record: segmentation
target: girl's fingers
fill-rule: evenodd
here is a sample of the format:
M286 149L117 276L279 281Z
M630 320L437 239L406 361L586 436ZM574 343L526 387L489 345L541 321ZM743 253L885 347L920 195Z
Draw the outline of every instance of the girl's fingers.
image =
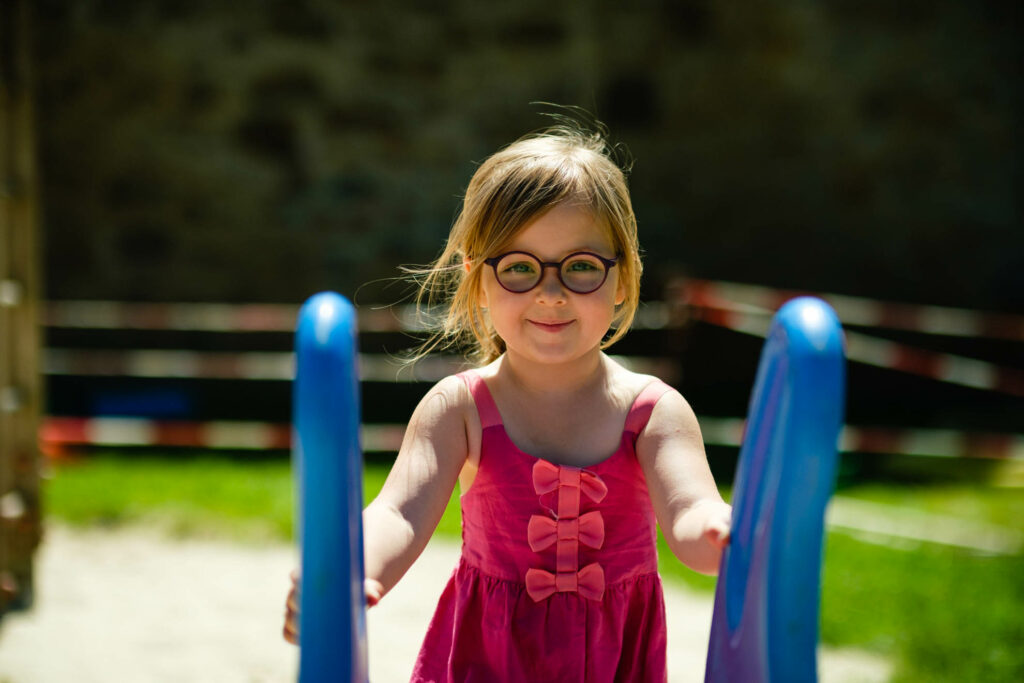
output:
M730 530L728 525L723 522L712 522L708 529L707 535L710 542L718 548L723 548L728 544L730 537Z
M297 613L289 608L285 615L285 620L283 630L284 639L293 644L298 644L298 620Z
M293 571L291 575L293 586L289 592L286 601L287 609L282 634L285 640L294 645L299 645L298 627L297 625L299 608L297 597L298 590L295 585L299 579L298 571ZM380 582L373 579L366 579L364 583L367 605L371 607L377 604L383 595L384 589Z
M290 573L290 578L292 585L287 595L285 621L283 629L283 636L286 641L294 645L298 645L297 616L299 611L298 596L298 583L300 579L300 573L297 568Z
M380 582L373 579L364 579L364 589L368 607L372 607L378 603L382 597L384 592L383 586Z

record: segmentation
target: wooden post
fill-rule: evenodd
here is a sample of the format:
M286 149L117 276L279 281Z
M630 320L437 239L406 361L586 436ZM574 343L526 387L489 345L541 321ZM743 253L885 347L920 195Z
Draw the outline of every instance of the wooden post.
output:
M0 0L0 611L30 607L33 594L32 557L41 537L38 431L43 402L40 363L40 253L38 235L38 189L33 120L29 0Z

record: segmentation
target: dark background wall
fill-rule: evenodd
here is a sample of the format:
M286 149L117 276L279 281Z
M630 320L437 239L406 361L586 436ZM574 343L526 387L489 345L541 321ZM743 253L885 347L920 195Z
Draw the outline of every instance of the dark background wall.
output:
M350 294L366 281L395 276L397 264L427 262L439 251L475 162L524 133L547 124L537 100L584 107L606 123L636 161L631 180L649 272L646 296L657 297L664 278L676 273L903 300L1024 312L1024 248L1020 220L1020 11L1017 3L940 0L716 3L703 1L481 3L468 1L372 3L301 0L250 3L142 0L44 0L35 3L38 98L48 297L153 300L295 301L327 286ZM368 287L362 300L393 299L403 290Z

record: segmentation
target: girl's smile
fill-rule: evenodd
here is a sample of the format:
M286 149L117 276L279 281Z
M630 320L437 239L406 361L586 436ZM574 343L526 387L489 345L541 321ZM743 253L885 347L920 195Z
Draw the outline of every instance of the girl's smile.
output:
M574 322L573 320L565 321L548 321L530 320L528 321L547 332L555 333L561 331L566 328Z

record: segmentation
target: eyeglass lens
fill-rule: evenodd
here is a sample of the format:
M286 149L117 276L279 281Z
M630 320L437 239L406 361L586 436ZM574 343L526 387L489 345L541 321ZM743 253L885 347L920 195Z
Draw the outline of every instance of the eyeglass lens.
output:
M577 293L590 293L602 285L606 276L606 265L593 255L581 253L571 255L561 262L559 272L562 283L569 289ZM543 278L543 268L540 261L530 255L522 253L506 254L498 263L495 270L500 284L507 289L514 292L525 292L536 286Z

